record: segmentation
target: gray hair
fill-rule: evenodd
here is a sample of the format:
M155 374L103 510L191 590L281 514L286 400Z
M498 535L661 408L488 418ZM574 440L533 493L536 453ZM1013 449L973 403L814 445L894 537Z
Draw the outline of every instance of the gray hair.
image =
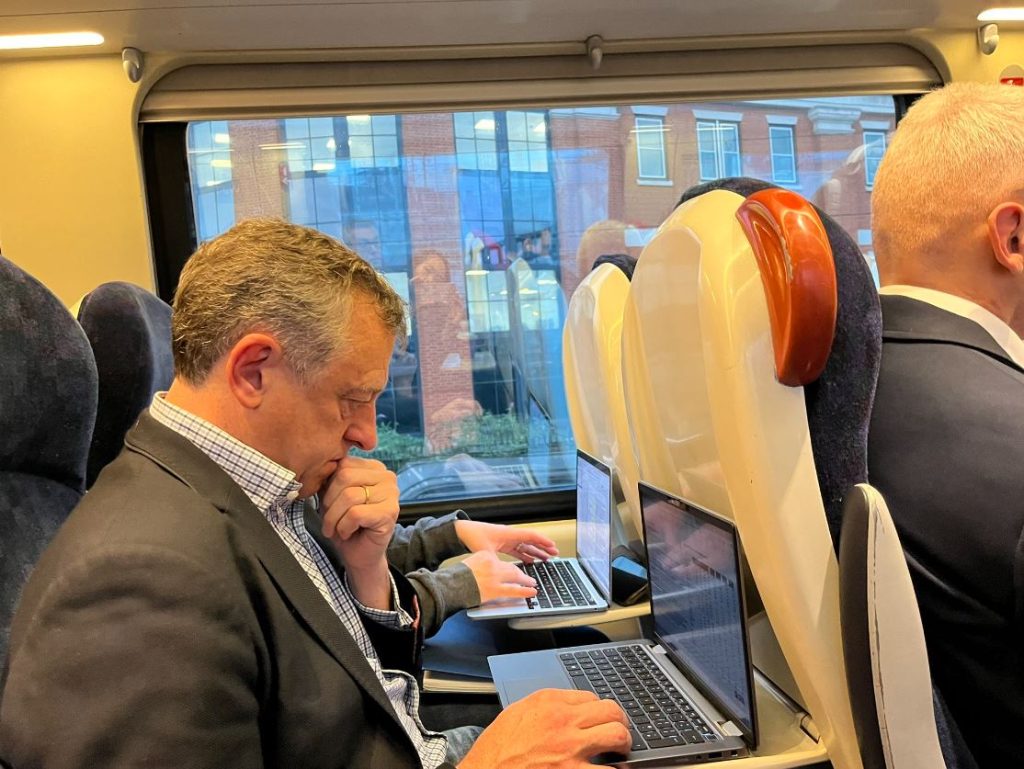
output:
M942 253L951 234L964 233L983 223L993 207L1020 194L1024 181L1020 158L1024 157L1024 89L995 84L956 81L919 99L901 120L878 169L872 194L874 248L884 283L887 279L887 271L929 255L933 258Z
M383 325L395 335L405 337L405 308L403 300L372 266L340 242L320 232L277 219L257 218L240 222L220 236L201 245L184 266L174 298L172 322L174 373L194 386L203 383L213 367L243 335L257 330L270 333L280 341L286 358L300 380L306 382L337 354L346 341L345 334L354 292L371 300Z

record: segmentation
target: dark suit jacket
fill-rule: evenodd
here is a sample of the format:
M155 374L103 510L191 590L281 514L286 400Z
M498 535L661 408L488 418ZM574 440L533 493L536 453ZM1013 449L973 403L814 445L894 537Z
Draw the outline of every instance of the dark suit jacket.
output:
M880 373L869 435L869 479L887 501L906 552L922 615L932 674L980 767L993 769L1024 765L1024 580L1024 373L979 324L906 297L882 296L883 348Z
M43 555L26 588L12 628L8 675L0 707L0 754L17 769L112 768L116 767L356 769L420 767L419 757L358 646L268 522L224 472L190 443L145 415L126 438L127 450L104 472ZM365 622L385 666L415 670L421 633L391 630ZM413 588L395 571L403 604L412 605Z

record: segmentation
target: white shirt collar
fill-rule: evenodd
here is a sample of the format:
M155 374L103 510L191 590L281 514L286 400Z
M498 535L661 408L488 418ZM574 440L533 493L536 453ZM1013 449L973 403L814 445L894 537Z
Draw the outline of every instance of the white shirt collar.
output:
M933 289L907 285L892 285L883 287L879 291L880 295L902 296L924 302L940 309L973 321L982 327L1017 365L1024 367L1024 342L1009 325L988 310L965 298Z

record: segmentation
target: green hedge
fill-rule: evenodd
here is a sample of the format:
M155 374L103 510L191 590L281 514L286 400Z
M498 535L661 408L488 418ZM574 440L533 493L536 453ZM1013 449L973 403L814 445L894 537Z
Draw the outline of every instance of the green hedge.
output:
M529 440L530 426L519 421L513 413L500 414L484 414L463 419L455 438L449 446L439 451L426 451L423 436L399 433L393 426L385 424L378 427L378 446L371 454L354 448L352 454L359 456L370 456L383 462L389 469L396 472L408 462L424 458L443 459L453 455L465 453L477 458L523 456L528 454L531 448L537 449L563 445L572 438L558 435L551 429L548 441L540 446L531 447Z

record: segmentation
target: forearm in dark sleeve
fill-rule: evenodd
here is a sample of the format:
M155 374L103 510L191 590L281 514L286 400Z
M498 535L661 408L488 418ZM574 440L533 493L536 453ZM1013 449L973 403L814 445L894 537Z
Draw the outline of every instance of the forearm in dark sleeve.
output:
M434 571L421 569L406 575L418 594L421 614L421 624L426 638L436 633L446 618L463 609L480 605L480 596L478 586L470 569L461 563Z
M387 553L388 562L404 574L420 568L435 569L446 559L469 552L457 537L454 521L469 518L464 512L460 510L438 518L424 517L411 526L397 526Z

